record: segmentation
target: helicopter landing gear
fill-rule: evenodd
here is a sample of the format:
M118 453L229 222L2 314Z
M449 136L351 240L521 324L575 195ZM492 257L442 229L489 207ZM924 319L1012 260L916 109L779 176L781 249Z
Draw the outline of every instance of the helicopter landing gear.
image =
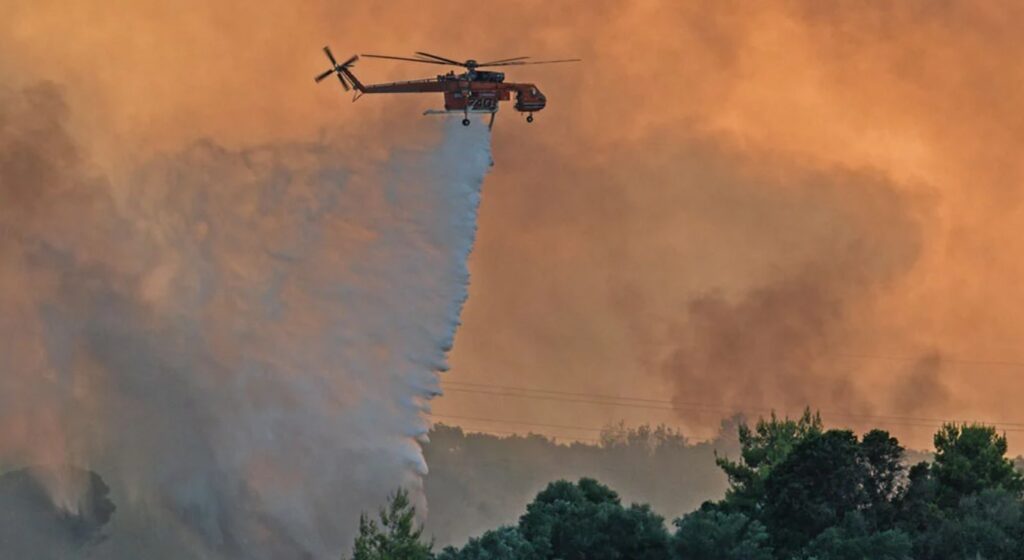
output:
M471 122L468 118L465 118L461 121L463 126L469 126Z
M535 120L531 112L526 118L526 122L529 123L531 123Z

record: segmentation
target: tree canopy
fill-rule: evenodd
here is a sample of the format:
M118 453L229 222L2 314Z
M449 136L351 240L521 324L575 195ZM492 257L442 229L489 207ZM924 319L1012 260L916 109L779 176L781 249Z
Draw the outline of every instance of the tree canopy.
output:
M422 526L417 525L415 507L411 504L408 492L400 488L389 499L388 505L380 510L376 520L364 514L360 516L359 533L354 544L353 560L432 560L432 544L422 543L421 536L423 531Z
M724 457L716 457L716 462L728 477L730 486L726 494L725 505L730 509L734 509L752 514L763 506L764 490L765 481L775 466L785 458L796 444L812 435L822 433L822 422L820 416L807 409L801 417L795 420L777 418L773 411L769 419L760 419L752 431L744 422L738 425L738 435L741 448L739 461L734 461Z
M1007 456L1007 439L990 426L947 424L936 433L934 461L907 466L905 449L886 431L872 430L859 437L851 430L825 429L819 416L808 411L795 420L773 416L758 421L753 429L739 425L739 459L716 457L716 462L727 475L730 485L722 500L705 502L699 509L673 520L674 533L670 533L664 519L645 504L623 505L617 492L591 478L552 481L526 507L517 524L500 527L470 539L462 548L448 547L437 556L437 560L947 560L952 559L1024 560L1024 479ZM406 493L400 492L380 515L380 523L363 517L355 549L358 560L431 558L430 546L422 543Z
M998 434L993 426L947 424L935 435L934 442L936 450L932 472L940 488L939 501L946 506L955 506L964 497L976 494L984 489L1001 488L1018 495L1024 490L1021 474L1014 467L1013 463L1005 457L1008 447L1006 437Z

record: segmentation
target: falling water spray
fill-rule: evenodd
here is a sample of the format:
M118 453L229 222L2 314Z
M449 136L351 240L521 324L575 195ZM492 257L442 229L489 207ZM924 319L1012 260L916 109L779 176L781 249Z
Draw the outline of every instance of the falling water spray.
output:
M487 129L447 122L428 145L394 146L371 157L328 135L318 141L229 150L209 141L147 162L116 184L94 167L66 129L67 110L56 87L40 86L0 95L0 193L3 197L0 289L0 466L7 470L29 465L74 465L98 473L109 485L117 510L106 529L110 538L89 547L103 558L335 558L350 545L359 512L374 507L400 483L416 489L426 469L417 439L427 431L424 409L438 389L437 372L444 370L468 282L466 261L473 242L481 185L491 162ZM74 510L81 484L49 482L46 489L59 510Z

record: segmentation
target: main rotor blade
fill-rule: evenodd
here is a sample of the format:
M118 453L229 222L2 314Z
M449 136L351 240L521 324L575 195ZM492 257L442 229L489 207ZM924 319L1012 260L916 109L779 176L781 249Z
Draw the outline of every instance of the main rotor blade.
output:
M529 56L523 56L519 57L509 58L490 61L478 64L478 66L484 66L508 62L523 60L529 58Z
M457 65L464 66L464 63L436 55L428 53L417 51L415 54L426 57L442 61L451 64Z
M478 65L478 67L487 66L505 66L520 65L543 64L574 62L579 62L583 59L563 59L561 60L535 61L526 61L504 62Z
M325 53L330 60L332 64L332 65L337 66L337 62L335 58L327 45L323 49Z
M332 69L327 70L315 78L315 82L320 82L331 74L335 71L332 67Z
M463 63L452 63L412 58L400 57L383 55L365 54L361 54L360 56L372 58L388 59L426 63L444 65L454 64L462 67Z

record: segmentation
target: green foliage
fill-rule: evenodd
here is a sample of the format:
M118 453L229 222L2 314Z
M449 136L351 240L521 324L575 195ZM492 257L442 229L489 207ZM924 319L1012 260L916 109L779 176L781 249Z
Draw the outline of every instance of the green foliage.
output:
M806 409L801 417L795 420L787 419L779 420L773 412L768 420L760 419L752 431L744 422L737 427L741 449L739 461L732 461L727 458L716 457L716 463L727 475L730 485L726 495L725 504L728 508L752 514L761 508L764 495L764 483L774 467L783 461L797 444L812 435L822 433L822 422L819 414L812 414L810 409Z
M432 544L425 544L420 541L423 530L422 526L417 526L415 516L415 507L411 504L407 490L399 489L389 500L388 506L379 510L379 522L364 514L360 516L359 533L355 541L353 560L432 560Z
M677 531L673 540L673 551L676 558L688 560L772 560L773 556L766 528L759 521L753 520L741 513L730 513L720 510L712 504L707 504L699 510L674 521Z
M1020 547L1024 539L1024 506L1018 496L1004 489L992 488L964 498L956 508L945 510L933 516L929 524L922 527L915 537L914 558L921 560L943 560L949 558L983 558L987 560L1024 560L1024 547Z
M610 425L600 435L601 445L558 443L538 435L509 437L467 433L457 428L437 424L431 431L424 452L430 471L424 482L430 513L426 520L426 533L436 535L438 543L462 545L472 536L479 536L483 529L497 527L519 517L533 497L550 481L562 479L576 480L581 476L591 476L614 488L630 501L649 503L653 509L666 516L676 517L695 509L706 500L720 498L727 486L726 476L714 465L714 449L727 450L734 455L738 450L735 427L730 424L717 440L690 443L679 432L658 426L627 427L623 425Z
M826 529L807 544L799 557L808 560L907 560L911 559L912 541L907 534L897 529L873 531L866 519L858 512L853 512L845 516L841 524Z
M485 532L480 538L473 538L460 550L453 547L447 547L437 556L438 560L532 560L539 558L528 541L524 538L516 527L503 527Z
M934 464L923 462L906 469L904 448L889 433L874 429L859 439L850 431L822 429L820 418L808 411L798 420L761 419L753 430L739 426L740 460L716 459L732 484L725 498L674 520L675 534L669 538L662 519L646 505L623 506L617 493L587 477L574 484L563 480L549 484L527 508L517 527L505 527L471 540L462 550L447 548L439 560L839 560L1024 560L1024 480L1005 457L1007 440L988 427L946 425L935 435L936 451ZM658 448L645 443L678 436L664 432L648 431L607 436L607 448L647 454Z
M941 507L954 507L963 498L989 488L1002 488L1019 496L1024 488L1021 475L1014 467L1012 461L1006 458L1007 444L1005 436L998 435L994 427L978 425L962 425L948 424L943 426L934 438L936 453L932 473L939 485L938 500Z
M567 481L554 481L527 506L527 512L520 518L519 529L524 538L529 542L539 558L569 560L665 560L669 558L668 537L663 518L645 506L635 505L624 508L615 492L594 480L585 478L574 484Z
M904 461L905 451L896 438L890 436L888 432L881 430L872 430L863 436L860 446L859 452L864 472L863 484L871 516L876 525L884 525L893 523L896 514L894 502L905 490L905 472Z
M1024 508L1017 494L1002 488L990 488L962 499L956 512L951 516L951 522L945 524L942 534L943 547L947 552L954 551L965 557L981 557L989 559L1024 559Z
M903 464L904 450L897 440L884 431L869 431L860 442L852 432L836 430L823 431L820 416L808 410L797 420L771 418L759 420L753 431L745 425L739 426L740 460L716 459L730 481L730 488L723 502L707 505L700 511L678 520L675 549L679 558L726 557L737 542L746 542L751 534L764 537L757 541L759 551L770 551L778 558L808 557L855 558L860 554L882 558L900 558L908 555L911 545L910 536L895 527L907 489L907 476ZM907 510L916 508L922 520L926 518L925 502L906 503Z
M914 557L921 560L941 560L952 557L958 558L1015 559L1024 558L1018 550L1024 539L1024 523L1021 519L1022 477L1006 457L1007 441L991 427L974 425L944 425L935 436L936 456L933 465L919 464L910 469L909 483L905 492L897 502L897 526L914 536Z
M860 460L860 450L856 436L848 431L831 430L820 434L812 434L794 448L782 463L774 468L765 483L765 522L773 534L776 546L783 551L794 552L827 528L837 525L846 514L868 506L869 500L863 484L866 472Z
M943 514L935 500L938 493L938 483L931 474L930 464L922 462L910 467L906 489L903 494L894 500L894 508L896 512L896 526L909 534L919 535L941 524ZM916 552L915 558L925 558L916 542L915 547Z

